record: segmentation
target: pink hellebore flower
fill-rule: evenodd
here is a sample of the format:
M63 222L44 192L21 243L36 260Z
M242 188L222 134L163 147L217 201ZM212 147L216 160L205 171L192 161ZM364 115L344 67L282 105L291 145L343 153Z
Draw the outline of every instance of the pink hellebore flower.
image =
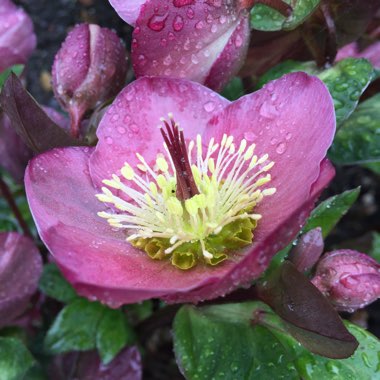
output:
M117 94L125 85L127 69L127 53L118 36L112 31L94 24L79 24L67 36L61 48L56 55L52 70L53 88L56 97L64 109L69 112L71 120L71 129L74 136L78 136L80 123L86 111L94 108L100 102L104 102Z
M274 254L292 240L312 208L317 197L334 175L334 170L325 157L335 132L335 117L332 98L321 80L303 73L292 73L268 84L262 89L232 103L199 84L183 80L164 78L140 78L125 88L114 101L99 124L97 148L72 147L56 149L38 156L29 163L25 180L28 200L41 237L66 277L81 295L97 299L113 307L155 297L163 298L169 302L195 302L224 295L239 286L248 284L265 270ZM161 119L161 128L156 128Z
M9 0L1 0L0 5L0 72L16 64L24 64L36 46L36 37L33 30L33 25L30 18L22 9L17 7Z
M312 282L330 301L338 310L352 312L373 302L380 297L380 264L367 255L353 250L346 249L333 251L325 254L319 262Z
M208 0L204 1L192 0L128 0L109 0L122 19L135 27L132 42L132 62L137 77L144 76L156 76L179 77L202 83L215 90L223 88L242 66L248 47L250 34L249 19L249 13L244 2L240 1L234 1Z
M10 324L26 310L30 299L33 294L37 289L37 285L42 271L42 260L37 248L30 239L17 233L0 233L0 328Z

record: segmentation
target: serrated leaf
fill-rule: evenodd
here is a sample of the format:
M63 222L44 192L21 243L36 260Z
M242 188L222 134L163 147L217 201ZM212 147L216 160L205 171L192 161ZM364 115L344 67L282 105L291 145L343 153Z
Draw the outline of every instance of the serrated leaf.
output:
M12 338L6 338L0 337L0 376L1 380L18 380L22 379L25 373L32 367L35 362L34 358L32 356L25 346L18 339Z
M48 331L44 343L45 349L52 354L56 354L71 351L84 351L96 348L96 335L98 325L105 311L105 307L99 303L95 302L90 302L85 299L78 299L65 307L59 314Z
M20 76L24 69L24 65L15 65L11 67L6 69L2 72L0 74L0 89L4 84L7 79L12 72L16 74L18 76Z
M375 162L380 162L380 94L376 95L360 104L350 118L346 120L338 131L335 137L334 142L329 152L329 156L332 161L337 164L353 164Z
M222 96L231 101L237 100L238 99L242 96L244 95L244 88L242 80L240 77L234 77L225 87L221 93Z
M373 78L374 72L372 65L365 59L347 58L335 64L332 68L322 71L318 76L327 86L333 99L336 115L337 126L347 119L355 109L358 103L360 97Z
M48 264L44 266L42 275L39 282L39 289L45 294L50 297L58 300L64 303L69 303L78 297L74 289L64 278L58 268L55 264Z
M321 227L323 237L327 236L338 222L348 211L353 204L357 199L360 192L360 187L352 190L348 190L342 193L329 198L318 205L312 212L303 229L303 232L306 232L317 227Z
M175 317L174 326L174 345L177 362L188 380L228 379L265 380L277 379L296 380L302 379L307 380L335 379L362 380L376 379L377 373L378 353L380 349L379 341L359 327L347 323L348 330L360 341L360 346L352 357L342 360L328 359L312 354L298 344L296 340L288 334L282 321L266 305L259 302L219 305L197 308L193 306L183 306Z
M133 329L128 325L125 317L121 310L115 310L107 309L99 323L96 336L96 345L103 363L106 365L112 361L113 359L125 346L134 343L135 337Z
M71 137L61 128L54 123L46 114L31 95L26 91L21 82L16 75L11 74L4 85L0 97L0 105L11 121L11 125L21 137L27 146L36 153L41 153L56 147L73 146L82 144L79 141Z
M258 4L253 7L251 11L251 27L256 30L267 31L290 30L295 28L307 19L307 17L312 14L314 10L318 7L320 0L297 0L296 2L291 0L284 0L284 2L292 6L293 10L292 14L287 18L274 9L262 4Z

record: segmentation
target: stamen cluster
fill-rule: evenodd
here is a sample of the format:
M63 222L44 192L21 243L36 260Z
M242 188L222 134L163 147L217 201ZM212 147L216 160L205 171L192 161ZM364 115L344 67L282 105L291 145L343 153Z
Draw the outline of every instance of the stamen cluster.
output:
M269 173L274 164L266 154L259 157L254 154L256 144L249 144L244 138L238 145L234 143L234 137L224 134L222 140L217 143L212 137L205 149L200 134L186 146L183 132L169 113L169 123L163 120L166 132L162 131L164 139L164 154L158 153L155 162L152 166L138 153L136 155L139 161L136 171L126 162L122 168L120 176L115 175L102 182L108 187L102 187L102 193L96 195L100 201L113 206L113 210L97 213L100 217L105 218L112 227L128 230L127 241L144 250L154 259L170 257L173 264L182 269L190 269L200 260L214 266L228 258L227 253L230 248L250 244L253 237L252 230L262 215L253 212L254 208L265 197L275 193L275 188L260 189L272 179ZM230 241L234 236L236 241L232 245L222 239Z

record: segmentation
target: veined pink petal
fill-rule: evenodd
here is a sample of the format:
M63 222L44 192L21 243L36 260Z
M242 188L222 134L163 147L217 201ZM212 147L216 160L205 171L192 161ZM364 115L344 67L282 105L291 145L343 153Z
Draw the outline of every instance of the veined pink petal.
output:
M76 287L79 293L90 298L96 298L113 307L117 307L125 303L131 303L146 299L190 290L218 280L234 263L230 262L225 265L212 268L200 266L189 272L180 271L168 261L152 261L145 253L134 248L125 241L125 235L119 231L113 231L106 222L97 216L97 212L104 208L94 195L98 192L93 187L88 171L88 159L92 150L88 148L65 148L53 150L38 156L29 163L26 173L25 181L29 203L41 237L68 280Z
M110 3L115 10L121 18L129 24L133 26L135 25L136 21L141 9L142 5L148 1L146 0L109 0Z
M142 7L133 33L132 48L132 59L135 72L137 76L161 76L185 78L197 82L203 83L207 80L214 89L221 89L235 72L239 69L246 52L250 34L248 12L240 9L237 2L203 1L174 1L150 0ZM211 78L213 74L217 75L215 79Z
M160 117L168 118L168 112L173 113L175 119L184 128L186 139L193 139L197 133L202 133L208 121L225 107L230 102L201 85L187 81L163 78L141 78L126 87L118 96L101 121L97 133L99 140L95 152L90 159L90 170L94 183L99 186L103 180L118 172L126 160L132 165L138 163L135 153L140 153L148 163L155 158L157 153L163 149L163 139L157 126L161 124Z
M335 131L335 115L331 97L323 82L304 73L291 73L266 85L263 89L242 98L228 106L222 114L216 116L210 123L210 128L206 128L205 135L211 137L221 138L222 133L232 134L239 142L243 137L250 143L254 142L256 146L255 152L259 157L267 153L270 160L276 163L270 171L272 179L268 185L277 189L275 194L267 198L254 211L263 215L255 232L256 241L269 233L287 219L292 212L308 200L312 186L319 176L320 166L332 142Z
M0 328L10 323L24 312L28 305L30 298L36 290L39 278L42 271L42 261L37 248L30 239L17 233L0 233Z

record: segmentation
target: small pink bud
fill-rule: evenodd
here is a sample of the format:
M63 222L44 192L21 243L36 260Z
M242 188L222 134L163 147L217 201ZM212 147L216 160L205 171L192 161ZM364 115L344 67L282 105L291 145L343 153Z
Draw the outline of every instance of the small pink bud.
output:
M36 37L33 30L33 25L30 18L22 9L17 7L9 0L0 0L0 72L16 64L24 64L36 46Z
M311 230L301 236L297 244L291 251L289 255L289 259L296 267L300 272L305 272L312 268L317 262L323 252L324 244L323 240L322 231L320 227Z
M352 312L373 302L380 297L380 266L375 260L368 256L353 250L338 250L325 254L318 264L315 275L312 282L330 301L338 310Z
M55 58L52 72L54 93L61 104L69 113L71 120L71 131L74 136L78 136L80 123L86 111L94 108L99 102L103 102L117 94L124 85L127 71L127 57L125 48L116 34L111 30L92 24L79 24L68 35L61 48Z

